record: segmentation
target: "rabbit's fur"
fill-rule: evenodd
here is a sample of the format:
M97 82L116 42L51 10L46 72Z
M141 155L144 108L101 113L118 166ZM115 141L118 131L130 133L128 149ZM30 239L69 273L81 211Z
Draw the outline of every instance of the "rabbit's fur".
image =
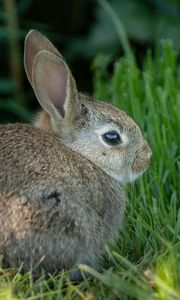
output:
M35 123L36 127L24 124L5 125L0 127L0 252L3 256L5 263L17 267L24 261L24 269L28 270L31 266L36 266L34 271L36 275L40 274L41 267L48 273L54 273L63 269L72 269L82 262L98 269L106 241L112 241L115 230L121 224L126 199L123 189L123 183L133 180L149 166L151 151L138 126L126 113L105 103L94 101L88 97L78 93L74 79L65 61L59 52L46 38L32 29L26 38L24 62L27 76L44 111L40 113ZM120 143L114 146L107 144L103 137L106 132L116 131L121 138ZM73 278L77 278L81 275L77 272L71 273Z

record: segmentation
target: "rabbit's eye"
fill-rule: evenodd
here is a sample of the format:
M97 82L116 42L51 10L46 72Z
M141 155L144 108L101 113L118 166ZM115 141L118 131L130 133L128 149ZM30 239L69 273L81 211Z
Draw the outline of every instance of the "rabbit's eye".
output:
M102 136L104 141L108 144L113 146L119 144L121 141L121 139L119 135L116 131L110 131L106 133Z

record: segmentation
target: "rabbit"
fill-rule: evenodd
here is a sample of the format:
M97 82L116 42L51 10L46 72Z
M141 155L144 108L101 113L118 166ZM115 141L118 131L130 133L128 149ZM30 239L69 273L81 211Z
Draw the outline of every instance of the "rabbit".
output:
M104 252L105 244L114 240L114 232L122 223L126 200L126 194L124 190L125 183L133 181L148 168L151 156L151 149L137 124L124 112L106 103L95 101L89 97L78 92L74 78L65 60L49 40L36 30L31 30L25 40L24 63L27 76L38 100L43 110L39 115L34 125L18 123L14 124L0 125L0 254L3 258L4 264L16 268L22 263L24 272L32 270L35 276L39 276L43 272L47 274L55 274L63 270L70 271L71 280L79 280L82 276L80 270L76 267L80 264L85 264L99 271Z

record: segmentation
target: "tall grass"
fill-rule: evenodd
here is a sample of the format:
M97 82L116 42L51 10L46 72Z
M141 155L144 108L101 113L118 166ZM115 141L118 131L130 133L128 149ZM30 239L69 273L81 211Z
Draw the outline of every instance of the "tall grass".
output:
M157 47L153 58L150 51L148 51L141 71L135 62L127 58L121 58L115 64L112 78L107 72L108 60L102 57L96 58L93 66L96 71L94 79L95 96L101 99L105 97L115 105L123 109L131 115L139 124L151 146L153 154L152 164L148 172L135 184L129 187L129 201L127 205L125 223L123 228L117 234L117 246L109 246L109 254L115 265L113 272L109 276L110 280L115 275L113 283L126 278L122 290L119 284L118 289L123 293L137 299L169 299L180 299L180 177L180 101L179 66L171 41L164 41ZM131 284L126 294L123 290L128 280ZM137 289L132 296L133 287ZM147 295L143 294L143 290Z
M180 167L180 94L179 65L171 41L164 41L157 47L154 56L149 50L144 60L142 71L138 68L136 62L126 56L117 61L111 74L107 72L110 59L101 55L93 61L94 79L94 96L99 99L105 99L129 113L141 127L152 148L153 156L150 168L146 174L134 184L128 186L129 199L127 205L123 227L116 230L116 242L112 245L106 245L106 254L101 274L85 266L79 266L83 270L87 270L93 276L77 286L68 281L68 274L61 274L57 277L51 277L47 279L41 278L34 282L30 273L22 275L16 270L1 270L0 281L0 300L22 299L26 298L31 299L104 299L175 300L180 299L180 187L179 183Z

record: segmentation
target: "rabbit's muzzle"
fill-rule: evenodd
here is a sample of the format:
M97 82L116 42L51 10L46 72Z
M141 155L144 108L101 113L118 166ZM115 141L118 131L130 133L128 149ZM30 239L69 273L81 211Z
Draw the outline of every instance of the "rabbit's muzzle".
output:
M148 144L149 143L145 143L141 148L137 150L134 161L132 167L133 174L134 173L143 172L144 170L148 168L150 161L152 153L152 152Z

